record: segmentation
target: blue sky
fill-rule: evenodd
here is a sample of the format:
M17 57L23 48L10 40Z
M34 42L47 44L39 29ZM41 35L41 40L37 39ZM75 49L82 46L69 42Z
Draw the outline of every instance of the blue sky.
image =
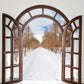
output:
M49 30L50 29L49 25L46 25L42 27L45 31L45 32Z

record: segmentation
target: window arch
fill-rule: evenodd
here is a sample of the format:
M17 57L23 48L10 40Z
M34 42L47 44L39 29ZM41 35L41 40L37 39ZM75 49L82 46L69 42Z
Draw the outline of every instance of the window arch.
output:
M51 19L57 23L58 23L58 24L63 32L63 28L67 23L68 22L69 22L68 18L60 11L57 9L56 8L44 5L37 5L39 6L34 6L27 9L22 12L16 19L19 24L20 28L22 28L22 32L23 31L26 25L32 20L36 18L43 17Z

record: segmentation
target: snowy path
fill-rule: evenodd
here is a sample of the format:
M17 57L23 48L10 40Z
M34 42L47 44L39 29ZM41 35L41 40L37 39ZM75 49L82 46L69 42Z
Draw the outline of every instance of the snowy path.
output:
M58 54L55 53L50 51L50 50L45 49L41 47L38 48L33 51L29 53L27 51L27 56L24 57L23 64L24 66L23 67L24 71L23 76L23 80L53 80L60 81L61 79L61 61L62 63L61 58L61 54L58 53Z

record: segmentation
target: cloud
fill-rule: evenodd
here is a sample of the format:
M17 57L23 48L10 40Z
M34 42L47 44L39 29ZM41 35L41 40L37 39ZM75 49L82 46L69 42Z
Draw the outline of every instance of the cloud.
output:
M42 17L44 18L39 18L32 20L29 24L30 28L32 32L32 33L37 34L42 34L49 28L49 24L50 26L53 22L53 21L49 19Z
M38 40L39 40L40 44L42 41L43 34L37 34L33 36Z

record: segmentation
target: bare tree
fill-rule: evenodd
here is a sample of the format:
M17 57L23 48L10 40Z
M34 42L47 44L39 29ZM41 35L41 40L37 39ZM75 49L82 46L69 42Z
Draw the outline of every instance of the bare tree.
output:
M52 50L53 50L53 48L55 45L55 34L52 32L49 31L45 33L43 37L43 42L41 43L42 47Z
M35 38L34 37L33 33L31 31L29 25L25 30L23 37L23 48L25 49L24 52L24 56L26 56L26 50L29 50L30 48L33 49L37 48L39 46L40 42Z
M60 31L59 27L57 23L53 22L54 23L50 26L50 30L44 33L43 40L42 45L41 43L42 46L47 48L53 51L54 48L57 48L58 50L59 45L58 45L60 37L61 39L60 35Z
M59 35L60 31L59 33L60 29L57 23L53 22L53 24L51 26L51 32L52 30L55 35L55 43L56 41L55 47L59 47L58 46Z
M33 38L33 34L30 30L30 27L29 26L26 28L25 29L23 37L23 48L25 49L24 54L26 57L26 48L28 51L29 47L29 41Z
M39 47L40 43L36 38L32 38L29 42L28 44L29 48L32 48L33 50Z

